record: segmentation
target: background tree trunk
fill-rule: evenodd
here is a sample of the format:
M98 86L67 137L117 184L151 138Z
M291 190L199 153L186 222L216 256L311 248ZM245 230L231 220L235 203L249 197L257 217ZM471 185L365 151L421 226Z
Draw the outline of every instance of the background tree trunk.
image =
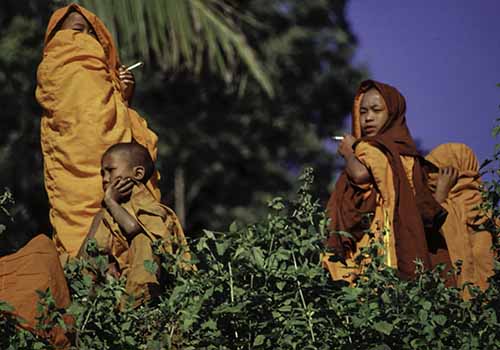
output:
M175 207L175 211L180 221L183 228L187 227L186 226L186 222L185 201L185 184L184 171L183 167L179 165L175 168L174 183L174 193Z

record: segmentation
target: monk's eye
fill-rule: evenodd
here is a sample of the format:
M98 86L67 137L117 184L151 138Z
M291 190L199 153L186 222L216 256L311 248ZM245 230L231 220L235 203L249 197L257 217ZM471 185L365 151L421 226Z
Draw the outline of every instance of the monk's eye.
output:
M84 27L80 24L74 24L72 27L73 30L82 31L84 30Z

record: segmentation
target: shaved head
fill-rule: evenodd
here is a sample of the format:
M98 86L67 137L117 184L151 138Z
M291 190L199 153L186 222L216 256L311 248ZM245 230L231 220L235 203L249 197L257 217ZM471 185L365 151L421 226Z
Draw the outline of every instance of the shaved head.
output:
M106 150L102 157L103 158L112 154L114 155L118 155L127 161L130 167L143 166L145 171L144 177L142 182L145 183L149 180L154 172L155 168L154 163L147 149L143 146L135 142L128 143L118 143L113 145Z

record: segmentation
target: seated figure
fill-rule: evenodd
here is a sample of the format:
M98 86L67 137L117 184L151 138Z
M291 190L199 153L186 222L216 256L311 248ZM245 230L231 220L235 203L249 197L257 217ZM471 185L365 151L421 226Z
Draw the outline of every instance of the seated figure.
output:
M187 243L180 222L173 211L159 202L146 186L154 171L154 163L147 149L137 143L120 143L112 146L102 155L101 171L104 194L102 201L103 206L94 219L87 238L94 238L99 249L105 252L110 258L110 269L118 276L126 276L126 292L135 298L135 306L154 298L158 294L160 287L159 268L156 274L145 267L145 261L157 261L152 246L153 242L160 239L164 242L163 247L166 253L173 253L178 249L183 249L183 258L186 262L191 259L187 247ZM183 267L192 268L187 262ZM83 255L82 251L78 254Z

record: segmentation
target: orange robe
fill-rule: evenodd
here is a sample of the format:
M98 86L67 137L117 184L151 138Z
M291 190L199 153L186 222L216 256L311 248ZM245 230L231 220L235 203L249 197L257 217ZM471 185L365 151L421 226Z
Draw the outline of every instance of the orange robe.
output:
M50 290L58 308L67 308L70 303L69 291L63 271L59 261L58 255L53 243L47 236L40 234L35 237L15 253L0 257L0 300L8 302L14 309L13 313L26 321L22 325L29 329L35 329L37 322L36 317L38 316L37 305L39 298L37 290L43 291ZM57 347L66 347L69 343L62 330L54 328L48 336Z
M459 170L459 177L457 183L450 191L446 200L441 204L448 212L447 218L441 229L447 244L451 260L455 264L458 260L462 260L461 273L458 277L458 286L466 282L471 282L484 290L488 287L487 278L493 275L494 261L494 254L492 250L492 236L490 232L479 229L479 225L488 220L478 207L482 202L480 187L479 163L474 153L468 146L458 143L449 143L435 147L426 158L440 168L451 166ZM431 188L435 188L437 174L431 174L429 183Z
M130 241L123 235L119 226L107 210L102 209L102 218L96 227L95 236L98 248L110 256L111 260L116 263L120 274L127 276L126 289L127 294L135 297L137 305L153 296L149 293L159 290L160 285L158 274L153 273L145 268L144 261L158 261L150 244L159 239L164 240L163 250L168 253L173 253L181 247L185 250L182 255L184 262L180 262L180 266L187 269L193 268L189 263L190 255L182 227L175 213L169 208L159 203L143 184L134 186L130 200L122 205L137 221L142 228L142 232L133 237Z
M367 198L371 191L376 191L376 206L373 218L369 230L375 234L372 239L366 233L356 245L356 251L351 254L346 260L347 266L339 262L330 262L328 253L323 259L323 264L328 270L334 280L342 279L352 282L358 274L362 272L364 266L358 266L355 262L356 257L360 254L362 249L370 245L371 240L378 240L382 239L384 243L384 249L385 263L391 267L397 269L397 260L394 236L393 231L393 221L396 195L394 190L393 177L393 173L387 158L382 151L366 142L360 142L355 149L355 154L358 160L369 170L373 177L375 183L369 183L357 186L364 191ZM411 187L414 190L413 186L412 171L414 163L413 157L402 156L401 158L405 172Z
M447 210L448 215L440 231L445 239L451 261L455 266L456 260L462 260L463 264L457 282L459 286L468 280L484 290L488 285L487 280L493 273L494 256L492 250L492 238L489 232L477 228L486 219L477 208L481 203L479 168L477 159L471 149L462 144L452 143L438 146L425 158L440 168L449 166L453 166L459 170L459 178L457 183L451 190L445 202L440 204ZM368 168L374 179L374 184L360 185L361 189L367 192L377 190L377 204L370 230L374 235L373 239L380 240L383 230L387 233L383 236L385 261L388 266L397 268L397 262L393 229L394 201L395 197L392 171L387 159L379 149L361 141L355 149L355 154L359 161ZM356 244L356 252L352 253L346 260L348 267L339 262L329 262L327 254L323 259L323 264L328 270L334 280L343 279L350 282L363 270L363 266L357 266L354 259L361 253L361 249L368 246L372 240L368 235L364 235L362 239ZM402 161L409 183L413 190L412 170L414 162L414 158L401 156ZM429 186L434 192L437 177L435 173L430 175Z
M58 10L54 13L48 25L42 61L38 67L36 97L43 110L41 122L41 143L44 160L44 171L45 185L50 205L50 220L53 228L54 239L59 252L72 256L76 255L87 234L93 218L100 208L100 201L103 197L102 181L100 174L101 157L107 148L116 143L136 141L146 147L155 161L157 152L157 136L149 129L145 120L129 107L122 95L123 88L118 77L119 59L111 35L97 16L77 5L73 4ZM72 30L57 30L57 26L70 10L76 10L83 15L96 31L99 42L89 35ZM159 176L156 172L149 185L157 197L160 195L156 185Z

